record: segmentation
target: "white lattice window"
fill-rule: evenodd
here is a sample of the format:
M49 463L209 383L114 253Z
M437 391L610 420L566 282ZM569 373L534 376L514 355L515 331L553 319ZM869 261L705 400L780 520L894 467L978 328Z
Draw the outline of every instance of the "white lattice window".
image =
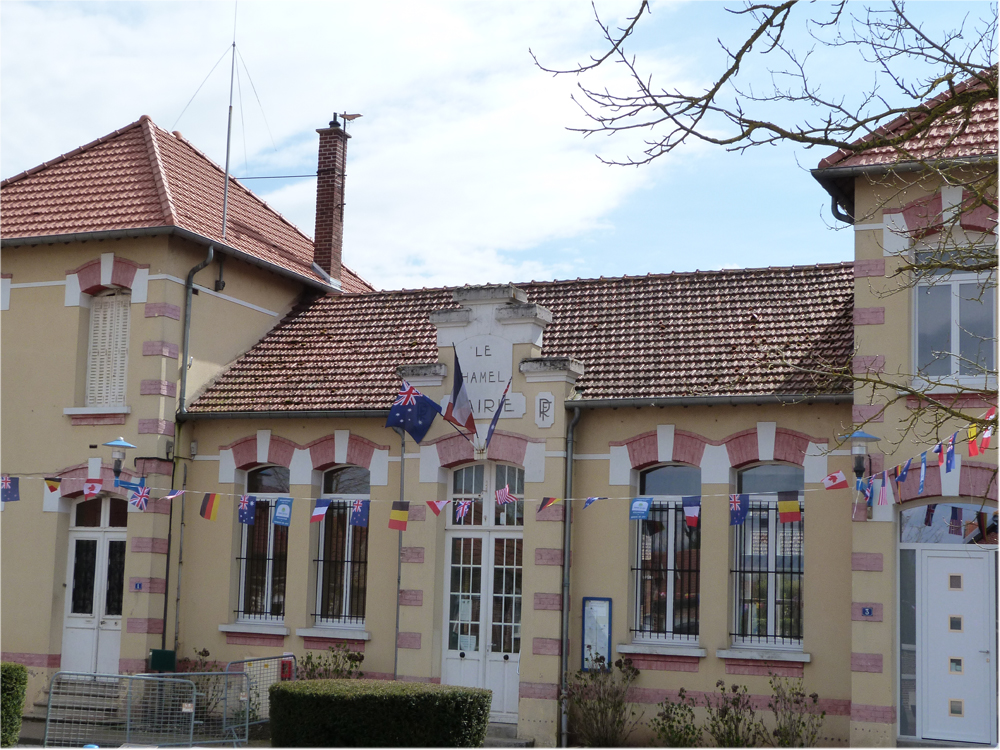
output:
M86 406L124 406L127 368L129 332L130 295L125 292L93 298L91 307L86 390Z

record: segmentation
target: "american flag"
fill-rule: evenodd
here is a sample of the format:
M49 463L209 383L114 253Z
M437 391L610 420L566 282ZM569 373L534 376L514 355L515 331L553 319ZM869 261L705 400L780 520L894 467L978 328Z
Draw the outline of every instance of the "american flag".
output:
M460 519L466 517L470 509L472 504L472 500L460 500L457 505L456 514L456 519Z
M414 405L416 402L416 396L420 395L417 389L404 380L398 396L393 405L396 406L400 405L407 406Z
M363 499L356 499L353 504L352 512L356 513L360 513L363 509Z
M242 495L239 500L239 504L238 509L242 511L247 511L249 507L249 495Z
M140 510L145 512L149 498L149 488L143 486L132 492L129 502Z
M508 485L496 490L496 501L498 505L502 505L513 502L517 499L510 494Z
M3 475L0 479L0 488L5 489L11 489L11 478L7 475Z

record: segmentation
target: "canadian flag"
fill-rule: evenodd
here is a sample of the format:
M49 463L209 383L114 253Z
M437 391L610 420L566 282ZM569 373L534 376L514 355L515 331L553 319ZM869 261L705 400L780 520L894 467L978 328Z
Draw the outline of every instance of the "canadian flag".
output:
M86 499L90 499L97 496L101 492L103 484L103 479L92 479L88 478L84 485L84 494Z
M825 489L829 490L834 489L844 489L848 488L848 480L842 471L837 471L824 478L823 482Z

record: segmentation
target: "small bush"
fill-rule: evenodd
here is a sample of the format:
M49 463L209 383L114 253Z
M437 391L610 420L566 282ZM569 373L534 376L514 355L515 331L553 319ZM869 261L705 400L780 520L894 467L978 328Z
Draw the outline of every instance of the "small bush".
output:
M697 747L702 739L702 729L696 725L693 708L695 701L687 696L685 689L680 688L677 703L666 699L658 705L659 713L650 723L660 745L666 747Z
M486 735L492 694L489 690L430 684L351 679L347 680L307 680L277 683L270 687L270 718L272 747L482 747Z
M590 747L619 747L624 745L641 719L627 701L628 690L638 677L639 671L629 659L618 659L613 666L607 664L604 656L588 657L589 671L580 670L568 682L566 694L561 698L568 703L572 730L584 745Z
M364 659L363 653L350 650L344 643L329 647L329 653L315 656L310 652L306 652L305 656L298 661L297 676L298 680L335 679L358 679L364 676L360 666Z
M713 738L718 747L754 747L767 737L763 724L756 716L746 686L739 687L734 683L728 692L724 682L720 680L715 684L720 693L713 699L707 698L708 721L705 729Z
M772 674L770 681L772 697L767 704L775 716L775 728L772 733L771 742L775 747L814 747L825 716L826 711L816 714L809 711L809 705L816 705L819 697L817 693L806 696L802 688L802 678L790 681Z
M0 732L0 747L10 747L15 746L19 738L28 677L26 666L17 663L3 662L0 665L0 724L3 728Z

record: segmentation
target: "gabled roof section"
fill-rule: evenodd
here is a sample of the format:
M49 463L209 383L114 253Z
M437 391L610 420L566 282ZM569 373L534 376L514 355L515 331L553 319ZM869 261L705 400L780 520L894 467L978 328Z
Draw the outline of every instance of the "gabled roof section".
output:
M998 151L998 103L996 97L997 68L995 66L935 97L857 141L853 145L878 142L900 137L927 119L928 113L943 108L948 112L904 143L896 145L882 145L858 152L841 149L820 161L817 170L839 167L866 167L885 166L906 162L949 160L996 155ZM954 99L962 101L968 93L986 93L992 88L994 96L948 109L947 104Z
M63 236L87 233L175 227L229 247L316 285L329 286L313 268L313 241L234 178L230 177L226 239L222 241L222 215L225 171L177 133L171 135L154 124L146 115L133 124L0 183L3 215L2 239ZM345 291L371 291L371 286L352 273L345 273L342 283Z
M853 264L847 264L707 272L520 284L530 301L550 309L554 321L544 331L544 356L571 356L584 362L585 373L578 381L584 400L696 396L850 394L850 380L816 377L802 368L849 365L853 347ZM427 317L432 310L459 307L448 288L318 298L298 309L232 365L189 408L190 414L388 409L398 391L397 365L437 362L436 330Z

